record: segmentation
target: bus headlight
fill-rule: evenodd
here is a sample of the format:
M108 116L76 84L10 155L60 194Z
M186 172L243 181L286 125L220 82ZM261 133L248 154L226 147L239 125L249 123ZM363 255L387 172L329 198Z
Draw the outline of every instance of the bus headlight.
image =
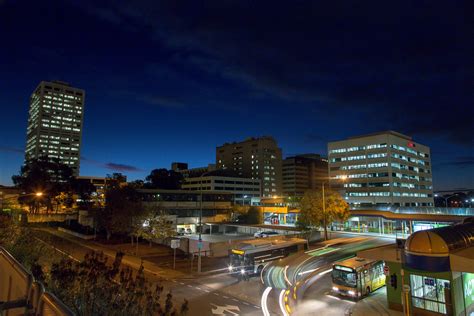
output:
M230 266L229 264L228 269L230 273L233 269L233 266L231 265Z
M355 294L355 292L351 290L349 290L348 293L349 295L354 296Z
M332 287L332 289L334 292L338 292L340 290L336 287Z
M243 269L242 268L240 272L242 273L240 274L245 274L245 270Z

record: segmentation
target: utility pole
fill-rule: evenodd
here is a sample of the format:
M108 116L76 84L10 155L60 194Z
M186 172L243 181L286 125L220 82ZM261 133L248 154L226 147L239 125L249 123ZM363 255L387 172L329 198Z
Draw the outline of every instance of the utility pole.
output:
M212 171L208 171L208 172L203 173L200 178L200 204L199 223L199 230L198 249L198 274L202 273L201 272L201 259L202 253L201 255L202 241L202 214L203 196L202 185L203 177L208 174Z

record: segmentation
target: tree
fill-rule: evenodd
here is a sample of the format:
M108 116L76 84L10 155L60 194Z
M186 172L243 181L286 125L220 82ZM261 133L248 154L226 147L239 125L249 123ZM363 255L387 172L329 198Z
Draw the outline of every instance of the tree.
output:
M145 278L143 265L135 274L130 268L121 266L123 253L117 253L114 261L109 265L107 257L102 253L93 253L86 254L82 262L75 262L68 258L52 265L48 288L66 304L78 315L178 315L178 311L173 306L171 293L167 293L164 304L161 303L161 295L164 289L160 284L152 285ZM180 315L184 315L189 308L186 299L180 309Z
M111 235L117 233L128 234L132 233L134 225L142 219L145 211L143 207L139 193L134 188L127 186L122 187L113 187L107 190L105 195L106 201L105 208L98 215L99 227L105 229L107 233L107 239L109 239Z
M135 180L133 181L128 183L128 185L134 188L135 189L142 189L144 186L144 181L142 180Z
M169 216L158 206L151 206L147 207L144 215L141 220L135 222L132 234L136 237L136 253L138 256L138 238L142 238L149 241L151 247L151 241L155 239L162 241L168 238L172 237L176 235L176 228L172 221L169 220Z
M246 216L248 211L250 207L247 205L241 205L235 204L232 206L231 221L241 221L246 219Z
M70 195L73 178L73 170L67 165L63 164L57 159L51 159L47 157L40 157L37 159L33 159L26 162L21 168L20 174L12 176L13 183L24 192L19 198L20 204L27 204L32 213L38 213L41 206L46 206L47 211L53 211L53 200L58 208L63 203L68 202L72 199L65 199L64 195ZM35 196L34 192L41 192L44 194L40 197Z
M152 213L138 228L136 233L137 237L140 237L150 241L154 239L163 240L167 238L172 237L176 235L176 230L174 225L172 221L170 221L168 215L164 211L160 211L156 216L156 213Z
M323 208L323 196L321 191L310 190L305 193L300 203L301 212L299 221L302 222L298 225L307 225L311 227L318 226L323 226L325 239L326 241L328 239L327 228L328 224L336 220L345 221L349 216L349 206L341 196L337 192L330 190L326 190L324 198L325 202L325 208Z
M5 199L1 199L0 202L0 213L3 209L3 211L10 211L21 210L22 208L20 204L16 198L7 198Z
M145 186L148 188L171 189L180 189L183 181L183 177L181 173L176 172L173 170L168 170L163 168L161 169L156 169L152 170L150 174L146 178L146 182Z
M261 211L256 207L255 206L251 206L248 210L246 216L246 223L249 224L262 224L263 220L263 215Z
M121 173L114 173L112 174L107 174L106 177L106 189L118 188L122 186L127 183L127 177Z
M43 243L37 242L35 234L27 227L22 226L21 223L16 222L14 216L0 212L0 245L9 251L25 268L32 269L41 257L52 257L51 251L53 251L47 243Z

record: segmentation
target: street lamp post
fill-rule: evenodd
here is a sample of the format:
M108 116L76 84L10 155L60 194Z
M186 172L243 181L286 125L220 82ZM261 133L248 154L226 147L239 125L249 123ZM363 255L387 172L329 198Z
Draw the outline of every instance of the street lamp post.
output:
M323 213L323 222L325 233L327 230L327 223L326 208L325 203L326 205L325 198L325 183L326 182L322 181L322 195ZM347 176L345 175L341 175L340 179L344 182L347 178ZM330 177L326 178L329 180L332 178ZM327 237L325 234L325 239L327 239Z
M451 195L447 197L441 196L440 196L437 194L435 194L435 197L440 197L444 199L445 201L446 208L447 207L449 207L448 202L448 200L452 197L459 195L457 193L452 195Z
M200 204L199 223L199 230L198 249L198 274L202 273L201 272L201 261L202 253L201 255L202 241L202 210L203 198L202 183L203 179L202 178L212 172L213 171L210 171L206 172L201 175L200 184Z

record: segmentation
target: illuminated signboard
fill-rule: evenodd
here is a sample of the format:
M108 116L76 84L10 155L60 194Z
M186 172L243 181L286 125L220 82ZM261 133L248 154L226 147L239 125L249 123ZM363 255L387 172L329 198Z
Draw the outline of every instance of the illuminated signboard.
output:
M412 148L416 147L414 143L412 142L408 142L408 147Z
M464 299L466 310L466 315L470 315L474 314L474 273L463 273L463 281Z
M338 265L336 265L335 264L334 269L343 271L352 272L353 272L353 269L346 267Z
M240 255L242 255L245 253L243 252L245 251L241 250L232 249L232 253Z

